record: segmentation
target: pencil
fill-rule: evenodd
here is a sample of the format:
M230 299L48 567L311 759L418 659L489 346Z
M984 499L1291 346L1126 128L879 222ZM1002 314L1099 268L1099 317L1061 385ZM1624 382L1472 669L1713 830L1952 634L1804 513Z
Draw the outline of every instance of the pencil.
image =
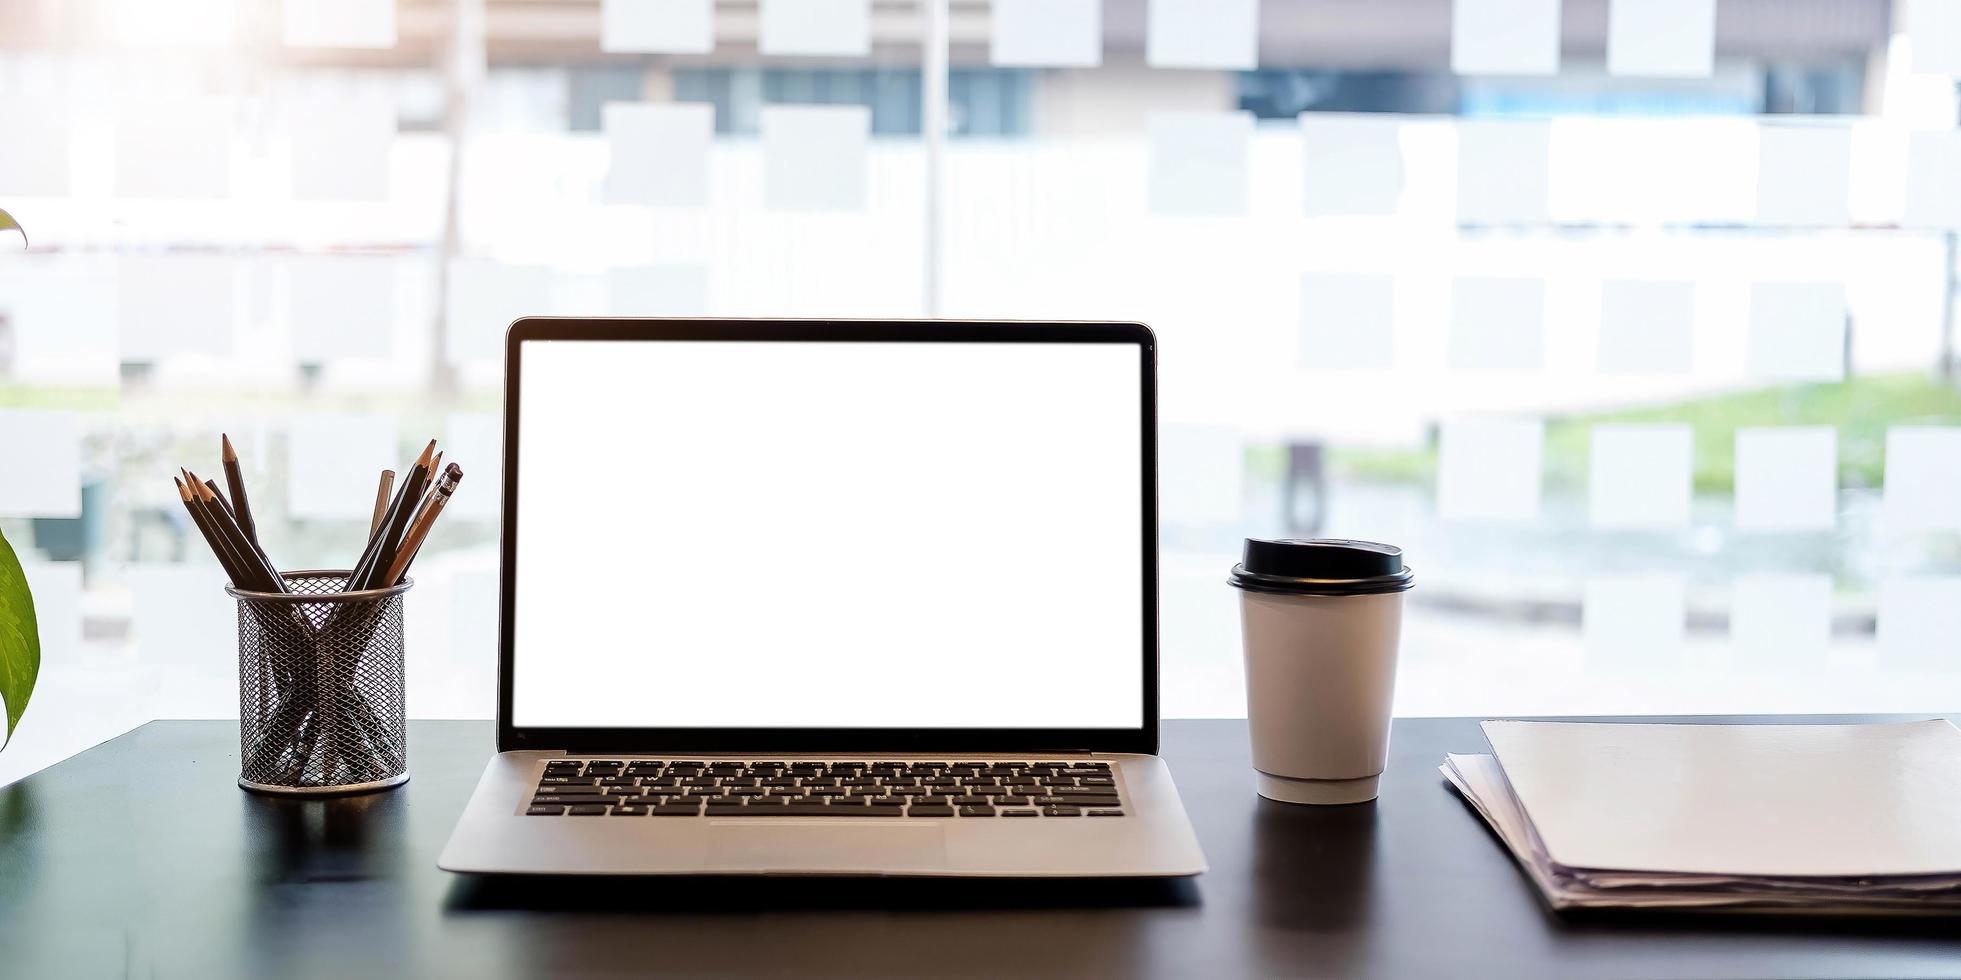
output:
M206 512L220 536L229 542L233 550L239 554L243 568L255 581L256 591L282 593L288 592L283 579L262 552L245 537L228 509L222 505L214 491L191 474L195 485L191 489L202 498Z
M373 578L392 561L396 543L417 505L430 475L428 467L435 450L435 441L431 440L403 480L391 505L349 578L346 587L350 592L373 588Z
M228 577L236 587L245 588L247 584L236 558L216 534L199 506L193 501L193 495L181 478L172 477L182 502L190 517Z
M236 522L246 539L257 545L256 527L252 516L238 457L228 435L221 433L222 447L222 466L230 495L230 503Z
M256 540L243 536L241 527L240 538L246 551L241 557L248 559L247 564L261 568L270 573L270 581L283 584L283 579L262 547ZM207 506L221 512L231 524L237 524L238 514L220 491L215 481L205 478L201 483L209 492L193 491L202 499L208 502Z
M384 469L381 474L376 495L370 529L371 538L379 528L389 503L390 492L393 486L395 475L395 471L391 469Z
M444 471L402 542L395 558L379 582L382 587L398 585L433 526L455 491L464 473L457 464L451 463Z

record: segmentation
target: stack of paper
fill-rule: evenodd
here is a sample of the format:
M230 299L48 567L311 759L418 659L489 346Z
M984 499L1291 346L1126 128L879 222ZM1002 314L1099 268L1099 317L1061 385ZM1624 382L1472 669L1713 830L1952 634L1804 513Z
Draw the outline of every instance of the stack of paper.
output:
M1830 914L1961 914L1961 732L1945 720L1867 725L1682 725L1486 722L1483 727L1494 755L1449 755L1440 770L1495 831L1555 909L1612 908L1683 909Z

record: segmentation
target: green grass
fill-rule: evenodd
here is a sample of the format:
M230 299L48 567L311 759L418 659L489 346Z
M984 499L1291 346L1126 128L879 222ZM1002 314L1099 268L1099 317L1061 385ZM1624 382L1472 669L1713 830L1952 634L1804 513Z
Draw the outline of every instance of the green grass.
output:
M1740 427L1828 425L1838 429L1841 486L1879 486L1883 478L1885 430L1899 424L1961 425L1961 387L1918 373L1855 378L1844 383L1794 386L1713 395L1669 404L1548 418L1545 463L1548 482L1553 485L1585 486L1591 428L1600 424L1661 423L1686 424L1693 430L1695 449L1694 481L1698 492L1727 493L1734 485L1734 434ZM1405 450L1335 450L1332 458L1338 471L1358 478L1390 482L1427 482L1435 477L1436 449L1434 439L1427 447Z

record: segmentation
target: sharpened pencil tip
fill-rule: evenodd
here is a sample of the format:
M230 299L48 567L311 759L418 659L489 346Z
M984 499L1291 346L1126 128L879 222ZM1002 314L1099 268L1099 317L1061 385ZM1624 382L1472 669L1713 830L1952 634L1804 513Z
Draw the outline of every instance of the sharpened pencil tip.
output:
M236 462L238 458L234 448L229 439L228 434L221 433L222 449L222 459L226 462Z

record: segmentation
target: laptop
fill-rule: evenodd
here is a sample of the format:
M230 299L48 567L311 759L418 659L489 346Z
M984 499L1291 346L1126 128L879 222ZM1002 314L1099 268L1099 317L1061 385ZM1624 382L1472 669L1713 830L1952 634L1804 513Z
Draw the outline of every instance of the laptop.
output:
M1203 856L1158 747L1154 335L1139 324L522 318L509 328L506 349L497 749L438 862L450 872L571 875L1191 876L1204 870Z

